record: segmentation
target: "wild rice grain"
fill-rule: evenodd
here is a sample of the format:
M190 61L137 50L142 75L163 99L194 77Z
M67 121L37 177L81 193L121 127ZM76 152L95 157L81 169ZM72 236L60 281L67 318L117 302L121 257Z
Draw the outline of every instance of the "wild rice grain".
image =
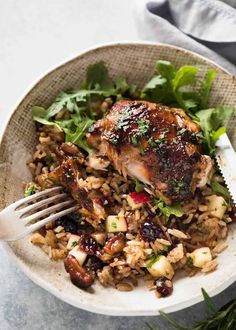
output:
M133 288L130 284L126 283L118 283L116 286L117 290L125 292L132 291L133 289Z

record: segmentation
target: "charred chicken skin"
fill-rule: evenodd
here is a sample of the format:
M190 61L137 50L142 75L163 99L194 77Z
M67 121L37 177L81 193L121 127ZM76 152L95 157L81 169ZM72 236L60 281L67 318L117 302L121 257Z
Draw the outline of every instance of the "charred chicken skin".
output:
M106 116L91 127L87 137L88 143L93 147L99 151L102 156L107 156L110 161L119 172L126 176L128 175L138 180L151 187L154 193L162 199L168 204L184 201L191 198L197 187L205 185L210 174L212 166L210 157L201 154L199 141L197 135L200 129L181 109L173 108L144 101L129 101L124 100L116 102L111 110Z

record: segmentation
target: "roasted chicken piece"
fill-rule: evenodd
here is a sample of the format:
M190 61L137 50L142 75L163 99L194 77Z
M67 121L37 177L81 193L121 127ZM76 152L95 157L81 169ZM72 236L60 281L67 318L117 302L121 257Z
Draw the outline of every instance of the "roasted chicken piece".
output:
M98 150L101 155L107 156L117 170L125 176L130 176L141 181L152 188L153 192L167 203L178 202L190 199L192 197L196 187L206 184L207 178L211 171L212 163L210 157L200 154L200 146L197 135L200 129L184 112L182 109L172 108L163 105L142 101L129 101L124 100L116 102L106 117L100 120L91 127L86 139L90 145Z
M106 202L104 196L98 191L94 190L88 191L83 185L83 181L81 173L82 169L79 157L78 159L70 157L63 160L61 166L49 173L38 176L37 179L38 183L44 188L46 188L57 185L61 185L67 189L75 200L78 202L80 208L79 212L84 215L85 215L87 220L91 219L91 224L94 225L99 224L100 220L105 218L104 202Z

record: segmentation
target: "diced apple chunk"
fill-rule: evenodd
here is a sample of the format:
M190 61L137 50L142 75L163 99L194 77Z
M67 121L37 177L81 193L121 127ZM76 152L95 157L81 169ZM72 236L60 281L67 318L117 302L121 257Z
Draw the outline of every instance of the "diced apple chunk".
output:
M96 243L99 243L100 245L104 245L106 238L106 233L102 232L95 232L90 235L98 242Z
M142 203L136 203L133 198L129 195L127 197L127 201L132 210L134 210L138 209L142 207Z
M171 264L170 263L165 256L158 256L156 261L155 261L149 268L147 264L147 268L150 273L153 277L157 277L164 276L170 279L174 276L174 271Z
M212 260L212 256L209 247L203 247L195 250L190 254L188 255L192 258L193 264L194 266L200 268L204 267L205 264Z
M124 216L122 215L111 215L107 217L106 222L106 231L111 233L112 232L126 232L128 228L127 227L127 223Z
M68 250L72 250L74 247L78 245L80 238L80 236L78 235L71 234L67 244L67 248Z
M80 265L81 266L82 266L86 259L87 255L84 251L80 250L78 246L75 247L68 253L73 256L74 256Z
M208 203L207 204L208 209L211 215L216 217L220 219L222 219L227 208L227 204L223 197L215 195L211 195L213 196L208 196L207 199Z

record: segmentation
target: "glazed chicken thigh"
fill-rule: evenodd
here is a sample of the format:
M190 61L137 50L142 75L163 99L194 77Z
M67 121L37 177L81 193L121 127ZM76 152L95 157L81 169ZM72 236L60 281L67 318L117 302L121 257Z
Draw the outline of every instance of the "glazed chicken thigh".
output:
M200 129L181 109L173 108L144 101L130 101L122 100L114 104L110 112L102 119L98 121L91 127L87 137L88 143L98 151L100 155L107 156L110 161L116 169L126 177L127 175L140 181L151 188L153 192L168 204L182 201L190 199L197 187L205 185L211 172L212 166L212 162L209 156L202 155L200 151L200 146L197 135Z

